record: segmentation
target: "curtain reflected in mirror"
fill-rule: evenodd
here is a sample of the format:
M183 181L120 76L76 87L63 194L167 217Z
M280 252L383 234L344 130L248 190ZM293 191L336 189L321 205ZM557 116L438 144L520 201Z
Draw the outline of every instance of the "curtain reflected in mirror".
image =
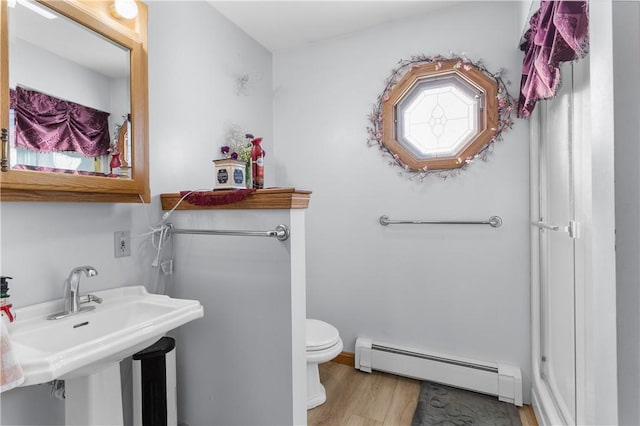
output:
M45 15L18 2L8 7L9 29L9 85L11 90L9 120L10 165L12 169L127 178L131 176L128 169L119 167L116 174L109 166L114 155L131 158L131 141L127 135L123 143L121 128L128 129L131 109L130 94L130 51L106 38L49 9Z

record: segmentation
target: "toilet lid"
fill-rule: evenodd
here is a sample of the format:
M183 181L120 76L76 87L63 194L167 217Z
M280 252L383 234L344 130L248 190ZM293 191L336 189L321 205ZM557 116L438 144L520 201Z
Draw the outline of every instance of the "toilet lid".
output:
M340 339L338 330L330 324L319 320L311 319L306 319L306 347L307 351L312 351L323 350L336 344Z

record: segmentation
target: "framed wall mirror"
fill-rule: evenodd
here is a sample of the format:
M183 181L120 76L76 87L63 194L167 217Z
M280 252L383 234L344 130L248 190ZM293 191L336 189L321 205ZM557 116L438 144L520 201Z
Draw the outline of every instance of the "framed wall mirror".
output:
M0 58L4 72L0 81L2 142L2 159L0 178L2 200L93 201L132 202L149 201L148 168L148 149L146 4L129 0L137 6L138 14L134 19L125 19L113 14L111 2L89 0L43 1L12 0L0 4Z

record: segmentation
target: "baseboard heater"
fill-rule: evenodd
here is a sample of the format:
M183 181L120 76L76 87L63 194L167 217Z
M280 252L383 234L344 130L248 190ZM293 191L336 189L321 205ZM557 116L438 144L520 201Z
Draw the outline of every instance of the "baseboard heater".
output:
M355 356L355 367L361 371L370 372L376 370L413 378L430 381L486 394L498 396L499 400L517 405L522 407L522 381L520 368L511 364L486 362L466 359L422 351L385 343L375 342L369 338L360 337L356 339Z

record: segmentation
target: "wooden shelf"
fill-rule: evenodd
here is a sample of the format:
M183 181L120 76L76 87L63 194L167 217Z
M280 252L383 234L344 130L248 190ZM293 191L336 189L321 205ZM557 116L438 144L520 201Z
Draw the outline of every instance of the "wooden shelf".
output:
M230 204L211 206L200 206L192 204L185 200L177 206L176 210L242 209L307 209L310 199L311 191L297 189L295 188L269 188L257 190L250 194L243 200ZM172 210L181 198L180 193L168 193L161 195L162 210Z

